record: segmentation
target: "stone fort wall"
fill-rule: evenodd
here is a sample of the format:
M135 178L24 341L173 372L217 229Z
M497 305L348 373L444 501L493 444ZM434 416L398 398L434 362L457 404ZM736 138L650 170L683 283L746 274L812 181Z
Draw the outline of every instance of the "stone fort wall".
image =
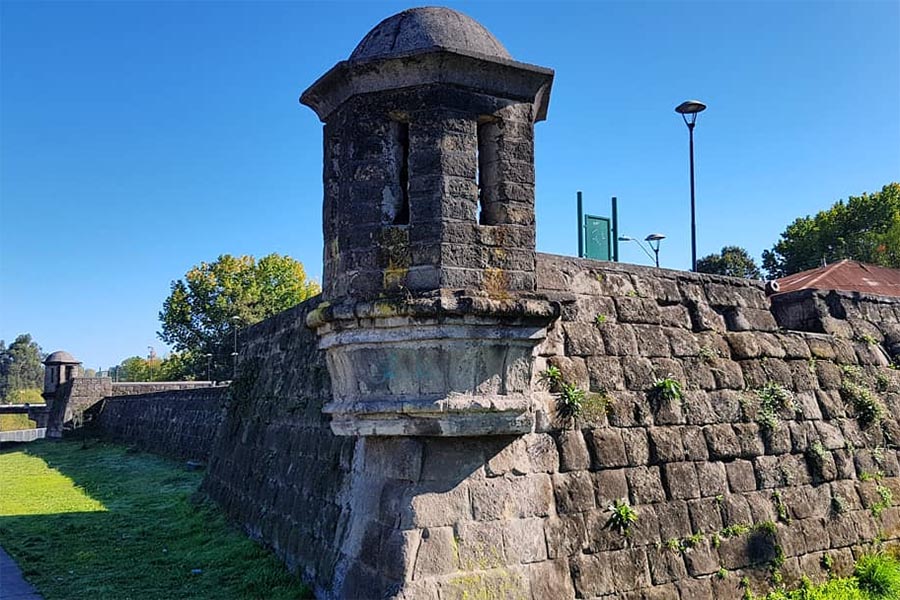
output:
M739 598L743 576L757 593L805 574L815 580L851 568L854 557L876 539L895 540L900 534L900 426L900 372L888 367L888 354L900 340L900 303L844 293L784 295L772 310L760 284L741 280L538 254L538 290L561 305L561 316L539 349L533 386L540 391L536 431L523 436L464 438L334 436L320 410L331 394L324 359L304 321L318 298L260 324L245 333L240 375L214 445L204 489L235 519L313 582L320 597L489 598ZM539 376L551 366L559 369L562 381L586 393L582 411L572 421L557 412L559 398ZM626 536L611 525L611 504L623 500L638 513ZM652 395L654 380L668 376L683 384L682 400ZM789 324L809 331L784 330L775 317ZM756 391L769 389L765 403Z
M240 377L232 384L228 407L213 445L203 490L251 535L273 549L293 569L297 569L318 591L320 597L329 597L347 517L347 489L354 452L354 439L334 436L329 427L329 418L320 411L331 396L331 386L323 355L317 349L316 334L306 327L306 315L321 299L316 297L241 332Z
M108 377L76 377L58 386L49 406L47 433L48 437L55 438L61 437L64 429L79 426L95 415L96 411L89 410L105 398L144 394L156 392L168 392L208 387L210 382L194 381L166 382L114 382Z
M142 449L171 457L207 461L222 415L228 387L202 387L131 394L127 394L128 389L140 391L148 386L132 386L114 387L118 393L104 398L87 410L86 420L108 440L136 446Z

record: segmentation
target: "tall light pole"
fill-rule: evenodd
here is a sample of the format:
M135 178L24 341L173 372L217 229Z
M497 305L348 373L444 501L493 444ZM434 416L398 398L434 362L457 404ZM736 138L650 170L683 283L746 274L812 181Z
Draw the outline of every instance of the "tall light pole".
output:
M236 370L238 354L238 324L240 320L240 316L232 316L231 319L233 324L234 334L234 349L232 353L233 365L233 373L232 380L236 380Z
M705 104L696 100L689 100L682 103L675 108L676 112L682 115L683 119L689 130L690 148L690 181L691 203L691 232L692 254L692 271L697 272L696 227L695 190L694 165L694 141L693 134L694 128L698 114L707 108Z
M211 382L211 362L213 355L212 353L207 353L203 355L206 357L207 361L207 381Z
M152 362L154 355L154 350L152 346L148 346L148 361L149 377L149 381L153 381L152 377L153 375L153 366Z

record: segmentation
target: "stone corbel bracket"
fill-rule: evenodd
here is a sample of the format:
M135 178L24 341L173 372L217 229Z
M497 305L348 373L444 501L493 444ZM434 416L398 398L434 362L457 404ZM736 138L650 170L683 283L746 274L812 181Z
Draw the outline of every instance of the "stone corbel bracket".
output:
M322 409L332 416L331 427L336 435L357 436L471 436L523 434L534 430L535 406L531 388L534 349L545 337L547 327L559 314L558 304L539 299L496 300L470 296L444 296L391 301L324 303L308 315L307 324L320 334L319 348L325 350L334 399Z

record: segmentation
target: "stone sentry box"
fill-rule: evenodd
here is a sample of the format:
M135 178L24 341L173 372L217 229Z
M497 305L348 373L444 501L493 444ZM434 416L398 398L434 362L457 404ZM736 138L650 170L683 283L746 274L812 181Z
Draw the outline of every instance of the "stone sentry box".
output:
M333 415L332 428L341 435L477 435L531 432L536 414L531 395L532 353L559 308L535 294L534 123L546 117L553 71L514 61L502 45L476 21L445 8L416 8L394 15L376 26L345 61L340 62L302 94L301 102L311 107L324 123L324 301L307 321L320 334L334 388L334 401L324 409Z

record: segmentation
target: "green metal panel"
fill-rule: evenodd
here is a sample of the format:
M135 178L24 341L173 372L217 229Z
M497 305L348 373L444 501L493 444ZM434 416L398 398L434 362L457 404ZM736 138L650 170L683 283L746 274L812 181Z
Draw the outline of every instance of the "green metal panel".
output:
M585 215L585 257L593 259L607 261L611 259L612 250L611 237L611 223L609 218L591 215Z

